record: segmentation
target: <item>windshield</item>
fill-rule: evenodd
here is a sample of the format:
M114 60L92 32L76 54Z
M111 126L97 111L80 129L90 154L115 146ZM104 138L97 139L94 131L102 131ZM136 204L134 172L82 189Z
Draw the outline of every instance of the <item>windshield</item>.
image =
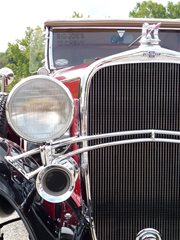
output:
M139 41L135 42L130 48L129 45L138 38L141 34L141 29L118 29L99 29L77 30L79 29L73 30L71 29L67 30L57 29L52 31L52 41L50 42L52 51L50 57L51 55L50 64L52 68L61 68L83 64L87 64L91 63L97 59L128 50L135 48L139 46ZM180 31L170 30L162 30L158 33L161 40L160 45L163 47L178 51L180 47Z

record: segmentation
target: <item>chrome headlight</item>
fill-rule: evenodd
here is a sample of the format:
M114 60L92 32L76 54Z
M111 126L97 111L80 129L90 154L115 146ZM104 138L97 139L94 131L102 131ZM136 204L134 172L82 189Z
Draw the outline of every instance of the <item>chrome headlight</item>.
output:
M6 112L8 121L10 125L17 134L23 138L29 141L42 143L58 138L64 134L70 126L73 118L74 110L74 105L72 96L70 92L66 86L60 82L49 76L44 76L39 75L35 76L29 77L20 81L11 92L8 98L7 103L7 107Z

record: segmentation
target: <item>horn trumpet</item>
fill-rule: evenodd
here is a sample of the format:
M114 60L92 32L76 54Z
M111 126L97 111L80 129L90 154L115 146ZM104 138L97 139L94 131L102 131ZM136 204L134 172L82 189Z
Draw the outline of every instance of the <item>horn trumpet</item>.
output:
M59 162L58 159L51 165L47 166L38 173L36 181L36 187L37 191L41 197L45 200L49 202L56 203L62 202L66 200L70 197L74 190L77 177L79 172L79 168L75 160L71 158Z

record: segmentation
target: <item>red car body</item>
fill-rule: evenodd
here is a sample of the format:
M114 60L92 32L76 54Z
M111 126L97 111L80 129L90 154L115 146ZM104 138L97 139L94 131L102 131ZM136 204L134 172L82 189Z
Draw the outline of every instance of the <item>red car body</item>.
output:
M17 211L25 224L32 239L112 240L120 239L125 240L135 239L140 240L151 239L178 240L180 236L179 223L179 182L180 178L179 167L179 116L180 56L179 49L180 33L179 20L151 19L106 20L75 19L60 21L49 20L44 23L45 36L45 53L44 66L38 70L37 75L28 78L17 84L8 97L6 108L8 122L13 130L24 140L25 152L21 153L19 148L13 145L11 153L3 157L3 164L8 166L8 175L4 169L0 177L10 176L10 183L6 185L3 179L0 188L3 199L8 200L9 192L13 192L15 196L19 193L20 198L11 197L10 206L14 200L13 208ZM13 141L11 133L8 139ZM3 188L7 189L4 197Z

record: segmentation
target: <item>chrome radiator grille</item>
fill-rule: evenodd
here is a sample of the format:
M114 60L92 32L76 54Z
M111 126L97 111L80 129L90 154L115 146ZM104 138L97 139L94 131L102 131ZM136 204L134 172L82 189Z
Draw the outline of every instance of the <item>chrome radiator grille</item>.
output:
M171 143L135 143L130 145L123 145L96 150L88 154L89 159L90 177L93 211L96 229L97 240L134 240L138 232L145 228L155 228L160 232L163 240L180 240L180 145ZM88 103L88 134L95 134L119 131L149 129L158 129L180 131L180 106L179 102L180 90L180 67L178 64L166 63L152 63L137 63L120 65L107 67L98 71L93 77L90 87ZM88 144L93 144L96 142L91 142Z

